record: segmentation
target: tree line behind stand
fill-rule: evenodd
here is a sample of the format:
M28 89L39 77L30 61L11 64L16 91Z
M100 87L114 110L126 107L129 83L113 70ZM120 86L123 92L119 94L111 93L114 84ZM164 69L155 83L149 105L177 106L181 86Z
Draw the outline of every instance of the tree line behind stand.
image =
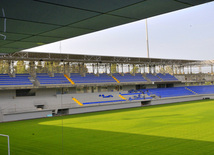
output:
M71 73L78 73L81 71L85 72L86 74L89 70L89 66L91 65L83 65L85 66L80 65L77 63L72 63L52 61L35 61L35 63L27 61L20 60L18 61L0 60L0 74L6 74L13 70L12 72L17 73L15 74L30 73L30 68L34 68L34 72L39 73L47 73L51 72L56 73L64 73L65 71ZM170 66L166 66L164 70L163 67L158 68L156 71L161 73L163 72L172 74L172 69ZM130 69L130 73L136 72L134 73L140 72L140 70L139 66L135 65L134 64L134 68L133 65ZM118 72L117 65L118 64L112 64L111 67L111 73L116 73Z

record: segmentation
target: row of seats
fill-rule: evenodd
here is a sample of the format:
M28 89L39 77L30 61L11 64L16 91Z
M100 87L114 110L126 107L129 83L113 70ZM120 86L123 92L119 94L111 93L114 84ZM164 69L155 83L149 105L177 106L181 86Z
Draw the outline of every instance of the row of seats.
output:
M29 79L30 75L28 74L16 74L15 77L11 77L7 74L0 74L0 85L3 86L18 85L33 85L31 81Z
M147 82L147 81L142 75L142 74L138 73L134 74L136 75L134 76L129 73L124 74L124 76L122 76L122 75L118 73L114 73L113 76L121 82Z
M84 78L83 76L82 76L78 73L70 73L70 77L69 77L73 82L78 84L85 83L116 83L116 81L110 76L106 74L101 74L98 76L95 75L91 73L86 73ZM64 75L60 73L55 73L55 77L51 77L51 79L46 73L46 77L44 78L45 73L41 73L37 75L37 79L40 81L40 84L64 84L69 83L68 80L62 77L60 80L59 75L62 76ZM136 73L135 76L132 76L132 75L128 73L123 76L122 75L118 73L114 73L113 76L121 82L147 82L147 81L140 73ZM149 77L155 77L156 80L151 79L151 81L161 81L161 79L151 74L150 73ZM61 81L57 82L56 81L57 79ZM48 79L49 77L51 81L48 81ZM66 80L68 81L66 82L65 82ZM43 79L41 78L43 77ZM42 77L41 76L42 74ZM47 81L44 81L45 80Z
M40 84L44 85L51 84L70 84L70 83L64 75L65 74L59 73L54 73L54 77L50 77L47 73L37 73L37 79L40 83Z
M126 93L120 94L123 95L136 95L145 94L149 96L154 96L154 95L160 98L170 97L185 96L191 95L204 94L214 94L214 85L210 85L206 86L206 85L204 86L192 86L180 87L162 88L157 88L145 89L135 90L131 90Z
M160 73L159 72L156 76L160 78L164 81L177 81L178 79L171 75L167 73L165 75Z
M154 82L157 81L161 81L161 79L154 75L149 73L150 74L146 74L146 79L147 77L150 81Z
M95 75L91 73L86 73L85 77L83 77L78 73L70 73L70 78L73 82L74 80L74 83L113 83L111 82L115 83L116 81L110 76L106 74L101 74L98 76Z
M162 88L152 89L148 89L146 90L145 88L145 93L146 91L147 95L152 96L150 95L155 95L161 98L169 97L184 96L191 95L195 95L195 94L184 87L173 87L171 88Z
M101 75L97 76L91 73L86 73L84 78L83 76L82 76L78 73L70 73L70 77L69 77L73 82L78 84L85 83L116 83L116 81L110 76L104 73L105 74L99 74ZM118 73L114 73L113 76L121 82L147 82L147 81L140 73L136 73L135 76L132 76L132 75L128 73L123 76L122 75ZM42 82L39 83L42 84L64 84L69 83L67 79L65 78L59 78L59 76L63 76L63 74L59 73L55 73L55 77L52 77L51 80L55 82L47 82L41 81L41 78L40 75L37 75L37 77L39 76L38 80ZM152 76L156 78L156 80L150 80L153 81L161 81L161 79L151 74L149 75ZM61 81L57 82L53 80L58 80L56 79L60 80ZM177 80L173 75L172 77ZM42 74L44 74L43 72Z
M70 73L70 74L69 78L75 83L79 84L84 83L116 83L117 81L111 76L110 76L106 74L101 74L97 76L91 73L86 73L85 77L83 77L78 73ZM32 84L29 79L30 75L26 73L27 74L16 74L16 76L15 77L11 77L7 74L0 74L0 85L32 85ZM61 73L54 73L54 77L50 77L47 73L37 73L36 77L39 82L41 85L56 84L71 84L67 78ZM129 73L124 74L124 76L118 73L114 73L113 76L118 80L121 82L147 82L147 80L140 73L136 73L134 77ZM159 77L156 76L151 74L146 74L146 76L149 80L154 81L161 81L160 77L164 77L164 75L160 74L158 74ZM173 80L177 80L175 77L169 74L166 74L165 77L167 77L163 80L167 81L167 78L169 81Z
M188 86L187 88L198 94L214 94L214 86L212 85L208 85L206 86Z

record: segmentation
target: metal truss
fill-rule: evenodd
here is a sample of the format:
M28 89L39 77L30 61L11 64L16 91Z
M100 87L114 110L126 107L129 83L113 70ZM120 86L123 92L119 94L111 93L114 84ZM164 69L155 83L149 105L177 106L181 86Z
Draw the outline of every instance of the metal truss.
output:
M87 55L67 54L63 54L47 53L27 52L17 52L12 54L2 55L0 56L0 60L10 60L17 61L15 60L34 61L58 61L63 62L80 63L98 63L100 64L105 63L126 64L133 64L151 66L156 66L161 65L165 66L169 65L178 66L188 66L205 65L209 65L214 64L214 61L209 61L189 60L168 59L148 58L132 57L102 56Z

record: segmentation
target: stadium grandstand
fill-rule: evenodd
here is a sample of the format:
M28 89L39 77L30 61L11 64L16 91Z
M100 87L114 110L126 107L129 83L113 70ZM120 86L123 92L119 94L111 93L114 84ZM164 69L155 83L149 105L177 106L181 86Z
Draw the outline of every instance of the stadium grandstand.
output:
M5 72L0 74L0 90L1 102L0 100L1 113L0 118L1 122L36 118L51 116L65 115L88 112L125 108L176 102L197 100L205 98L211 98L214 91L213 80L213 71L212 62L192 60L158 59L148 58L97 56L66 54L60 54L25 52L21 52L0 57L2 67ZM24 62L24 68L28 68L22 73L18 73L17 62ZM200 68L204 66L209 67L210 73L201 73ZM193 68L198 68L199 72L194 74L191 70Z
M185 100L194 100L199 98L203 98L212 94L213 74L213 62L209 61L187 60L159 59L150 58L130 57L100 56L71 54L62 54L30 52L25 52L21 50L49 43L98 31L169 12L198 5L209 2L204 0L196 1L186 0L185 2L179 1L170 1L158 2L137 0L121 2L119 1L112 3L108 1L93 1L93 5L87 3L52 1L30 1L24 0L20 3L3 0L1 3L2 9L1 20L3 27L0 31L1 38L0 43L0 54L1 67L0 80L0 122L44 117L51 115L69 114L103 110L123 108L141 106L145 104L157 104ZM20 61L25 62L21 65L28 69L23 72L18 71L17 64ZM202 73L200 68L204 66L210 67L210 72ZM196 68L199 67L199 71L197 74L192 72L192 68ZM205 84L211 84L211 86L191 86L194 85L203 85ZM38 11L31 11L35 9L35 5ZM71 20L74 14L75 20ZM127 14L131 10L132 14ZM144 9L145 6L150 9ZM47 14L50 16L43 16Z

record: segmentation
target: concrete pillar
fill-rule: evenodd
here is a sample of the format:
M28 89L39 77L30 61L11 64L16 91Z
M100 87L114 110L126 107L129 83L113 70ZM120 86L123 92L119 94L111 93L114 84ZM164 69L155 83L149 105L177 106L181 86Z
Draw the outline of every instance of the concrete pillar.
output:
M121 75L124 76L124 64L121 64L122 71Z
M10 61L9 62L8 68L9 66L8 70L11 76L14 77L15 77L14 66L14 62L12 60Z
M107 75L107 64L105 64L105 72Z
M66 65L64 61L63 62L63 72L61 73L65 74L66 70L65 72L65 65Z
M176 70L176 74L179 74L179 69L180 69L177 65Z
M179 66L179 74L181 74L181 66Z
M153 65L149 65L149 69L151 74L153 74Z
M43 73L47 73L47 65L45 60L44 62L44 66L42 70L43 70Z
M177 66L173 69L175 69L175 74L177 74L178 67Z
M94 75L94 64L92 64L92 71Z
M135 64L132 64L133 70L133 75L135 72Z
M184 67L183 65L183 74L185 74Z
M12 75L13 75L14 71L14 62L11 60L9 65L10 69L9 70Z
M164 76L166 71L165 70L165 65L163 65L163 72Z
M98 86L98 92L101 92L101 88L102 87Z
M145 70L146 67L144 63L142 67L143 71L143 73L144 75L146 71Z
M15 74L14 65L14 61L12 61L12 74Z
M113 64L109 63L109 75L112 76L111 67L111 65Z
M128 73L130 73L130 63L128 66Z
M65 65L65 73L69 78L70 76L70 66L68 61Z
M119 73L119 65L117 63L116 68L116 73Z
M174 65L172 63L172 73L174 77Z
M11 74L11 61L9 59L7 62L8 65L7 72L10 76Z
M29 63L30 71L30 75L34 77L36 76L35 69L35 62L34 61L30 61Z
M199 72L201 75L202 71L201 66L199 66Z
M70 64L71 63L67 62L67 74L69 75L70 73ZM69 76L69 77L70 77L71 76Z
M99 64L97 62L97 74L95 75L99 76Z
M135 72L136 72L135 68L135 64L131 65L133 66L133 70L132 75L135 76Z
M85 74L84 63L81 63L80 66L80 75L84 77L85 77Z
M79 62L78 65L78 70L80 71L78 71L81 75L81 66Z
M51 61L51 73L54 73L54 63L55 62ZM35 63L34 62L34 64L35 64Z
M87 87L85 87L83 89L85 94L86 92L87 94Z
M71 72L71 62L68 62L68 74L72 73Z
M149 67L149 73L153 73L151 71L151 65L149 65L148 69Z

